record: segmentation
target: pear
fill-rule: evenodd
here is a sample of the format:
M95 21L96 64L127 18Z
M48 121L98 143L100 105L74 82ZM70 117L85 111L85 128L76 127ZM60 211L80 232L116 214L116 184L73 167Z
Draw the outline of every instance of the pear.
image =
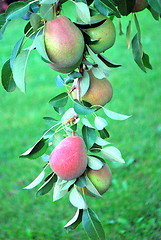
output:
M99 79L94 76L91 69L88 71L90 78L90 84L89 88L85 94L81 99L91 104L92 105L99 105L103 106L111 100L113 94L113 90L111 85L109 81L105 78Z
M81 137L77 136L69 136L62 140L55 148L52 152L50 156L50 160L49 161L51 169L62 179L67 180L71 180L77 178L82 175L85 170L87 166L87 157L83 139Z
M101 169L97 170L93 170L89 168L86 171L87 176L92 183L100 194L101 195L105 193L109 188L111 183L112 178L112 174L110 169L108 165L106 163ZM84 192L86 196L87 195L94 196L85 186L84 188L80 188L80 190Z
M80 64L81 63L85 45L83 35L79 28L74 25L66 16L60 15L61 16L57 16L54 20L49 21L45 24L44 35L44 39L46 51L48 56L52 63L53 64L49 64L50 67L56 71L63 73L68 73L72 71L77 68Z
M89 44L90 48L94 51L92 52L99 53L103 52L106 50L112 47L115 41L116 36L116 32L115 27L112 21L108 18L100 14L98 14L91 17L91 22L97 20L101 20L106 19L106 21L102 24L99 26L94 28L82 29L85 33L89 35L92 40L98 40L98 42L94 44Z

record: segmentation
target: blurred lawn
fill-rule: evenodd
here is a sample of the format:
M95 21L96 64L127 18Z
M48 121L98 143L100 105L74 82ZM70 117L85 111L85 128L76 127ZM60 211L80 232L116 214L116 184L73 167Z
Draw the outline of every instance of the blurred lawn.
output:
M109 163L113 173L113 182L109 191L104 195L104 199L89 198L90 206L98 215L102 222L107 235L107 239L114 240L157 240L161 239L159 219L161 212L160 198L161 194L160 180L161 172L160 164L161 158L160 146L161 122L160 108L161 98L160 80L161 76L161 50L160 46L161 40L160 28L161 24L153 20L149 12L144 10L144 14L138 14L142 31L142 40L144 49L151 57L151 62L153 66L153 71L149 70L147 74L143 73L133 62L131 50L127 50L125 42L125 35L117 37L117 41L114 47L107 52L108 58L123 65L121 69L113 69L109 79L114 87L114 96L112 102L108 104L110 110L134 116L125 122L109 121L108 129L111 135L110 141L120 149L127 164L120 166ZM19 155L26 150L39 139L46 127L41 117L48 116L58 117L47 102L62 88L55 87L55 73L43 62L34 51L30 56L27 68L27 91L26 96L17 90L9 95L0 85L0 109L1 113L0 146L0 157L1 161L0 172L0 211L1 215L0 222L0 240L16 240L77 240L88 239L80 225L74 232L67 233L63 228L66 223L74 214L75 210L65 198L54 203L52 201L52 191L43 197L35 198L36 189L29 191L21 189L34 179L42 169L43 164L41 160L19 159ZM10 56L12 47L21 35L17 25L10 24L1 43L0 54L0 67ZM128 21L122 21L124 32ZM133 28L133 35L136 29Z

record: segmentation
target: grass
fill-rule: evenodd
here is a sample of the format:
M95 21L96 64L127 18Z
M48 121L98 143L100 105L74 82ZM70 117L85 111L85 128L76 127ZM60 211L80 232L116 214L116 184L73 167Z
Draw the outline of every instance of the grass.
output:
M125 43L125 35L121 36L117 36L117 40L115 46L107 51L107 56L114 61L123 64L121 68L112 70L109 79L114 87L114 96L112 101L108 105L109 109L121 113L132 115L132 118L123 122L108 120L109 124L108 128L111 136L110 140L114 145L120 149L126 162L125 166L120 166L109 163L113 173L113 179L112 186L102 199L88 198L91 207L98 215L101 220L107 236L109 240L160 240L160 227L159 219L161 214L160 197L161 193L160 182L161 169L160 166L161 157L160 146L161 121L160 110L161 95L160 82L160 57L161 53L160 44L161 40L160 29L160 23L154 21L148 12L144 10L144 14L138 14L141 25L142 33L142 39L144 50L150 55L153 69L146 74L140 71L132 59L132 54L130 50L127 50ZM55 78L56 74L44 64L34 51L30 57L27 69L27 94L25 95L18 90L10 94L5 92L1 85L0 88L0 94L1 98L0 103L1 114L0 145L0 157L1 161L0 172L0 190L1 188L0 203L1 220L0 229L0 239L15 240L63 240L88 239L80 225L75 231L67 233L63 228L67 221L74 215L75 209L70 204L67 197L54 203L52 201L52 196L51 192L43 197L35 198L35 190L28 191L22 189L38 175L42 168L43 163L39 160L19 159L19 155L27 149L39 139L46 127L41 117L48 116L58 117L47 102L59 91L63 89L55 87ZM6 31L4 38L1 42L0 56L1 54L0 67L10 56L11 50L16 41L20 38L21 32L17 31L17 26L11 24ZM127 25L127 20L122 20L124 32Z

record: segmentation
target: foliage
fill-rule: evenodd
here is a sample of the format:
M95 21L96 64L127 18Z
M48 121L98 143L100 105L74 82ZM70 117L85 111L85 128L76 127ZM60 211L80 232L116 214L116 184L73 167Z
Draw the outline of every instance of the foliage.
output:
M68 137L74 131L76 135L82 134L89 155L95 150L100 151L105 159L122 163L124 163L120 152L115 146L105 146L111 143L105 141L109 136L106 129L107 123L106 119L97 115L98 108L102 109L107 117L116 120L126 120L129 116L124 115L113 112L101 106L91 106L80 99L80 93L77 93L77 100L73 99L70 94L75 83L79 84L87 73L86 69L91 66L97 69L97 78L100 73L100 78L109 76L109 67L118 67L121 65L115 63L101 55L97 55L86 45L84 55L86 56L79 68L79 72L73 72L68 74L65 78L61 76L57 77L57 85L65 87L66 91L52 98L49 102L58 113L64 116L59 120L54 120L56 123L49 127L36 144L20 156L34 159L40 157L44 160L44 154L48 149L52 147L54 136L63 130ZM16 85L22 92L26 92L26 78L25 73L28 59L31 51L36 48L44 62L50 63L43 41L43 31L45 22L54 19L56 14L59 14L61 10L61 3L53 0L45 0L43 1L21 3L21 2L11 4L4 15L1 16L2 22L0 35L1 33L1 37L9 21L19 18L23 18L28 13L29 19L24 19L28 21L24 30L24 35L15 45L11 57L4 65L2 69L2 83L6 91L10 92L15 90ZM56 177L54 173L50 173L45 179L45 183L37 190L37 196L43 195L51 191L55 182L53 200L55 201L63 197L70 190L69 200L78 209L76 215L65 227L69 230L73 230L81 221L85 230L91 239L105 239L104 231L97 216L88 206L85 198L79 191L76 183L79 179L67 182ZM80 30L85 23L90 28L90 14L97 11L105 16L114 16L119 18L123 15L127 15L131 12L129 8L125 9L123 3L119 2L94 0L94 2L90 8L86 1L73 2L76 6L77 18L82 20L79 22ZM126 35L128 47L131 43L135 62L145 73L147 68L152 69L148 55L143 51L141 41L141 32L138 20L134 12L128 25ZM29 189L39 185L44 177L45 171L48 164L34 181L25 188ZM157 6L149 1L149 8L157 20L159 15L156 9ZM130 44L131 26L133 20L137 31ZM96 169L100 160L96 155L93 156L98 160L91 164L89 162L91 168ZM87 118L90 114L93 118L95 128L91 124L91 120ZM81 85L85 95L88 88L85 89L86 84ZM67 102L70 102L71 110L67 109ZM84 37L85 41L88 46L89 38ZM47 119L51 125L52 118L48 117ZM121 9L124 9L123 13ZM103 24L102 22L97 24ZM132 10L131 4L130 9ZM90 40L91 45L92 39Z

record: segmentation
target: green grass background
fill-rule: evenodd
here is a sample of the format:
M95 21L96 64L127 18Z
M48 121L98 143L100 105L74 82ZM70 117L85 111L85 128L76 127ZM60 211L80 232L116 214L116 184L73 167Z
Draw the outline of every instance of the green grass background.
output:
M159 219L161 214L160 198L161 194L160 178L161 174L161 153L160 149L161 141L159 137L161 133L161 116L160 112L161 94L160 82L161 76L161 50L160 46L161 40L161 24L153 20L149 11L137 14L141 25L143 48L150 56L153 69L146 74L141 71L133 61L131 50L127 50L125 39L125 34L121 36L117 35L117 41L113 48L107 51L106 56L112 60L122 64L120 69L112 69L109 79L113 85L114 93L113 99L108 105L108 109L133 116L129 120L123 121L108 120L108 129L111 135L110 140L114 145L120 149L126 162L124 166L109 164L113 173L113 181L111 187L102 199L87 198L89 205L97 214L102 222L108 239L113 240L161 240ZM35 198L36 189L23 191L23 187L30 183L42 170L43 162L39 160L20 159L19 155L35 143L41 136L46 127L42 118L45 116L58 117L48 102L56 94L64 89L55 87L55 78L57 74L46 66L34 50L30 56L26 74L27 86L26 96L18 90L12 93L8 93L0 86L0 182L0 240L7 240L77 240L88 239L81 225L75 231L67 233L63 228L67 221L74 215L75 211L66 197L56 202L52 203L52 192L42 197ZM21 23L15 20L15 24L10 24L0 44L0 67L10 57L11 51L15 43L22 35ZM123 19L122 23L124 32L129 21ZM135 27L133 27L133 36L135 33ZM115 21L117 30L117 21Z

